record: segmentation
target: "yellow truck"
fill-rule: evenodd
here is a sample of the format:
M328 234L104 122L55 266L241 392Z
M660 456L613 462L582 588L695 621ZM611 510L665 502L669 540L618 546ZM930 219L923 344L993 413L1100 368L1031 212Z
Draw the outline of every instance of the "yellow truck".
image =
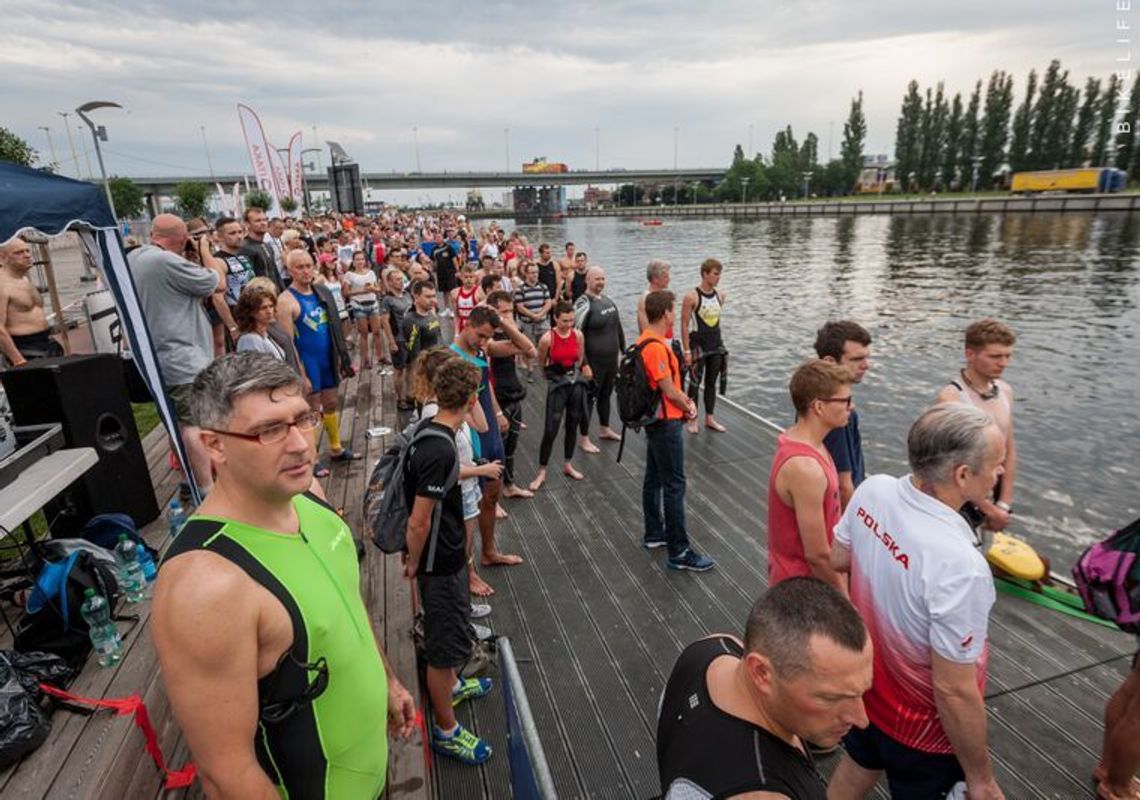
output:
M1127 173L1122 170L1111 168L1081 168L1079 169L1051 170L1015 173L1012 177L1010 189L1012 193L1030 194L1044 192L1088 192L1111 193L1123 190L1127 184Z

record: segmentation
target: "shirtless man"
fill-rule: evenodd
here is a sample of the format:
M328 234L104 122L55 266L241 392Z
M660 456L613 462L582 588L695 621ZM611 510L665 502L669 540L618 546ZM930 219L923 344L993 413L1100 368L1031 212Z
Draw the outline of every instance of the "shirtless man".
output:
M65 353L59 343L51 337L39 290L27 276L32 266L32 254L30 245L19 237L0 247L0 350L13 367L22 365L30 358L61 356Z
M971 323L965 334L965 352L966 366L960 370L959 378L950 382L937 396L937 402L963 402L970 403L989 414L1005 436L1006 454L1001 475L992 495L976 505L984 518L985 527L992 531L1003 531L1008 525L1011 517L1017 464L1017 456L1013 427L1013 389L1001 377L1011 360L1016 337L1010 328L995 319L987 318Z
M575 265L576 248L573 242L566 242L565 247L565 255L561 258L557 260L558 274L559 278L558 285L558 289L563 299L570 301L571 281L573 277Z

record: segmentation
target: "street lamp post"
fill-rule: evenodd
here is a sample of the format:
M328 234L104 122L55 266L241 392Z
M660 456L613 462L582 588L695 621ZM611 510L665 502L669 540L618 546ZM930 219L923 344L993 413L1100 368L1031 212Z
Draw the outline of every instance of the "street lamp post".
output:
M678 179L676 175L678 168L678 155L679 127L675 125L673 130L674 134L673 162L674 178L674 185L673 204L677 205L678 201L677 196L678 189L677 187Z
M505 171L509 173L510 171L510 128L504 128L505 146Z
M90 129L92 134L101 175L108 201L113 217L117 219L100 146L100 141L107 141L107 135L105 126L96 126L91 119L87 116L87 112L93 111L102 108L123 108L119 104L108 101L90 101L78 107L75 112L87 125Z
M971 192L976 192L980 174L980 167L984 157L980 155L976 155L972 158L973 166L971 185Z
M75 172L76 179L80 179L80 174L79 163L68 119L70 112L56 112L64 119L64 127L68 140Z
M37 126L39 129L44 131L47 139L52 160L53 169L58 169L59 166L49 126Z
M811 171L806 170L801 173L804 180L803 187L803 193L804 199L808 199L810 196L810 183L812 175Z
M746 204L747 200L747 187L751 177L745 176L741 178L742 188L742 204Z
M600 171L600 129L596 126L594 130L595 138L595 172Z
M413 132L414 148L416 168L417 174L422 172L418 139L418 127L413 125Z

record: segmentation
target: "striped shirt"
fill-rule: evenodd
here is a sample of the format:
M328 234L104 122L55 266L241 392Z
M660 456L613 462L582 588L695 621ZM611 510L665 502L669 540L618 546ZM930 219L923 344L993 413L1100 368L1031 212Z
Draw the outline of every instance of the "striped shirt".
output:
M521 305L532 313L538 312L551 297L547 286L541 282L532 285L524 282L519 288L514 291L514 302Z

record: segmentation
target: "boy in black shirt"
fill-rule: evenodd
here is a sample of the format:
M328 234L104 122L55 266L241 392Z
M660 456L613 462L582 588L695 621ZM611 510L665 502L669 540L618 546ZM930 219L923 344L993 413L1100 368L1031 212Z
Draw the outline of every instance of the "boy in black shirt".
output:
M457 672L471 655L472 638L469 621L470 604L466 571L466 537L464 525L462 491L457 478L458 452L453 438L476 400L481 376L478 369L457 357L440 367L431 383L440 409L422 431L418 432L408 452L404 482L409 510L405 575L416 578L424 615L425 652L427 684L436 723L431 732L432 749L468 764L480 764L488 759L492 752L489 745L457 722L453 708L462 701L486 695L491 689L490 678L458 679Z

